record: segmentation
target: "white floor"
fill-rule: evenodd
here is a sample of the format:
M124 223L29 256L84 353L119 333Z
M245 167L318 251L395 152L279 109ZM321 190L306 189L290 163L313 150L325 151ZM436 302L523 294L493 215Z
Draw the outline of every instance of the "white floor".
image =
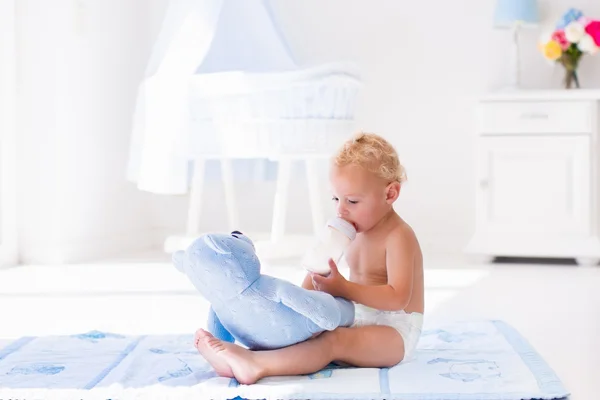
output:
M467 265L461 260L428 259L426 274L426 323L477 317L502 319L516 327L542 355L572 393L572 400L597 399L600 394L600 267L584 268L575 266L498 264L494 265ZM124 333L190 333L204 324L207 306L188 281L171 266L165 256L147 260L132 259L71 266L25 266L0 271L0 339L9 339L27 335L63 334L88 331L93 329ZM299 283L304 273L291 263L265 266L263 272Z

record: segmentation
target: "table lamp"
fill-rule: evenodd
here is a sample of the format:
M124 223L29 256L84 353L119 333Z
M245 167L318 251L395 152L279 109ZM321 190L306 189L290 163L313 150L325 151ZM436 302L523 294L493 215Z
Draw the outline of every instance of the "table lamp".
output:
M516 89L520 86L520 66L518 42L520 28L526 26L536 26L539 20L539 15L536 0L497 0L494 17L494 26L497 28L511 29L513 38L513 54L511 58L511 64L512 74L510 87Z

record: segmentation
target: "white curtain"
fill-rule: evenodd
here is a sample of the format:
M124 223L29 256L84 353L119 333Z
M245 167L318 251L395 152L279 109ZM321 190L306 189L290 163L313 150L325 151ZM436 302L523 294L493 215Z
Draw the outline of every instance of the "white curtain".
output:
M134 116L129 162L127 174L129 180L135 182L140 190L164 194L182 194L187 192L190 178L190 160L187 154L191 135L200 134L190 130L191 117L189 103L190 78L195 74L229 71L264 72L296 69L296 65L289 49L274 20L270 6L266 0L171 0L146 70L145 77L139 88ZM251 179L249 171L262 171L267 178L273 178L273 164L265 160L240 160L235 167L236 178ZM208 176L216 176L217 164L208 167Z

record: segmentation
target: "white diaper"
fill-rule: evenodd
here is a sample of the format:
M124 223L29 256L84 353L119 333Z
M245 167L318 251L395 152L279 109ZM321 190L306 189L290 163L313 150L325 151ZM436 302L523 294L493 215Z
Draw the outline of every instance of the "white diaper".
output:
M423 319L423 314L417 312L407 313L403 310L399 311L383 311L367 307L361 304L355 304L355 320L351 327L367 326L372 325L380 325L389 326L397 330L402 337L404 342L404 346L405 354L402 362L411 361L422 331Z

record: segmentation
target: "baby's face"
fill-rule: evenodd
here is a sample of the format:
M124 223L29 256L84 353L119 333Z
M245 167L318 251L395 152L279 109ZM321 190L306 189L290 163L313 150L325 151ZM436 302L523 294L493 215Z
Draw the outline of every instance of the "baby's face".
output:
M387 183L382 179L361 167L352 165L342 167L332 166L330 173L330 181L332 193L332 199L336 207L337 215L345 219L354 224L358 232L369 230L372 227L381 219L387 210L389 210L390 204L386 201Z

